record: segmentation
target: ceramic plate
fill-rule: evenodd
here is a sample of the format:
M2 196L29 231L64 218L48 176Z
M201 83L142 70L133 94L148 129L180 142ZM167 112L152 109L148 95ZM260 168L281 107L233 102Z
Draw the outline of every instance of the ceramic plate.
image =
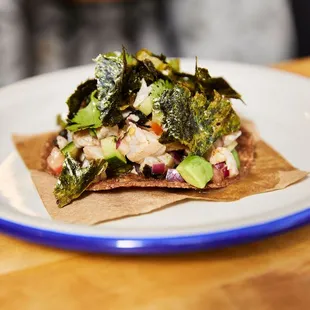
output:
M26 80L0 90L0 136L1 140L0 159L0 231L33 242L66 249L93 252L145 254L154 253L176 253L190 251L203 250L256 240L307 223L310 219L310 178L307 179L284 190L248 197L236 202L222 203L195 201L188 201L154 213L113 221L95 226L68 224L52 220L47 213L21 160L14 150L10 137L11 132L27 134L55 130L55 115L64 110L64 101L80 82L93 75L93 66L86 66L53 73ZM255 122L262 137L299 169L310 171L310 81L305 78L266 68L232 63L205 61L200 60L199 65L209 68L212 75L224 76L243 96L247 106L238 103L234 104L238 112ZM193 71L194 60L182 59L182 66L184 71Z

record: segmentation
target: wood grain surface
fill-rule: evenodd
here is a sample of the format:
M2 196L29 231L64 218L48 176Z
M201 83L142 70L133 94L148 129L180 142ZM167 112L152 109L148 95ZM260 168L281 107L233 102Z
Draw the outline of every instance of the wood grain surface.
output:
M71 253L30 244L5 236L0 236L0 310L50 310L61 309L72 310L98 309L155 310L159 309L236 310L289 310L310 309L310 249L309 244L310 226L254 243L205 253L177 256L161 257L119 257ZM281 69L310 76L310 58L276 65Z

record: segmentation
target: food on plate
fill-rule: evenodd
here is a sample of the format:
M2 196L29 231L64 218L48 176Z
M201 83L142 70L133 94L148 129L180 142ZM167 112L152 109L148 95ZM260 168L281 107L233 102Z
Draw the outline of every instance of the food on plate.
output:
M61 129L53 140L47 141L43 156L43 165L45 170L57 177L57 181L54 192L59 207L63 207L78 197L86 190L96 191L124 187L151 187L197 189L201 190L224 187L237 180L248 172L253 160L254 148L252 136L241 125L240 119L233 108L231 99L241 99L240 95L221 77L212 77L207 69L199 67L196 60L195 74L181 72L178 58L169 60L163 55L156 55L145 49L138 51L135 55L131 55L124 51L99 55L95 60L95 78L86 81L79 85L67 101L68 111L66 117L56 116Z

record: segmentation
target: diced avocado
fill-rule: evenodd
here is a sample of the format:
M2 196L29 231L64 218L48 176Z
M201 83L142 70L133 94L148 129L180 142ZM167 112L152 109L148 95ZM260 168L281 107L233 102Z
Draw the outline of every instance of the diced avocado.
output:
M143 61L147 59L147 60L151 61L156 69L160 69L158 68L163 65L163 63L159 58L152 56L152 53L146 49L141 49L141 50L137 52L136 56L138 60Z
M65 147L61 149L61 151L63 155L70 154L71 157L75 159L79 156L80 152L80 151L75 145L73 141L69 143L65 146Z
M122 166L127 163L126 162L126 158L117 150L116 145L116 137L112 136L106 138L101 140L101 146L103 151L103 155L104 159L108 162L110 167L112 168L116 168Z
M176 58L174 59L170 59L168 62L168 63L173 70L179 72L180 70L180 59Z
M153 110L152 115L152 121L159 124L160 125L161 125L163 121L163 117L164 117L162 112L161 111L157 111Z
M236 150L237 149L232 150L231 152L233 155L235 159L237 166L238 169L240 169L240 161L238 153Z
M152 100L150 96L149 96L136 108L139 110L144 114L147 116L152 112L152 108L153 106Z
M212 166L208 161L203 158L199 156L194 155L190 155L181 162L176 169L180 174L186 182L198 188L204 188L208 182L212 179L213 175L213 170Z

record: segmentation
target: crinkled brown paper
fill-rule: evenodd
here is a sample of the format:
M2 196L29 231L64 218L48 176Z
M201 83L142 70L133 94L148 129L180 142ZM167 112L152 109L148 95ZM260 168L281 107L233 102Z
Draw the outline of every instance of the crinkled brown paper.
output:
M252 195L282 189L305 178L308 173L295 168L278 153L260 139L251 122L247 122L245 126L253 132L256 140L256 148L255 161L250 173L245 177L223 189L213 190L202 192L191 190L145 189L138 188L126 189L121 189L99 192L88 192L82 195L82 197L63 208L58 208L53 194L53 190L56 180L53 176L41 171L41 160L40 155L44 144L51 135L50 133L32 136L20 136L14 135L13 140L20 155L31 173L32 179L45 206L48 212L53 219L71 223L95 224L101 222L131 216L147 213L166 207L174 203L187 199L200 199L210 201L234 201Z

